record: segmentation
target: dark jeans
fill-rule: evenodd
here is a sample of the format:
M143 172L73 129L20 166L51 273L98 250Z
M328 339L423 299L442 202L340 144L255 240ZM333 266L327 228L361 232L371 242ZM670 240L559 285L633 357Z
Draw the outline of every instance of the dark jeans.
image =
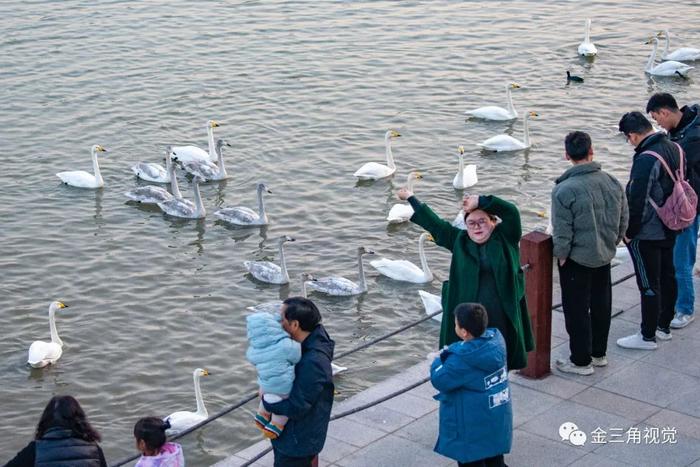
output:
M273 448L274 458L274 467L317 467L318 463L317 455L300 457L292 457L282 453L277 450Z
M565 264L559 267L559 271L563 309L566 329L569 335L570 359L575 365L586 366L591 363L591 356L601 358L606 355L607 343L611 320L611 310L612 300L610 264L593 269L575 262L571 258L567 258Z
M674 308L677 295L677 288L673 258L674 240L632 240L627 246L630 252L636 274L636 278L641 297L641 311L642 315L641 332L645 340L655 340L656 327L668 329L674 316Z
M504 459L504 455L497 456L480 460L466 463L458 463L459 467L505 467Z

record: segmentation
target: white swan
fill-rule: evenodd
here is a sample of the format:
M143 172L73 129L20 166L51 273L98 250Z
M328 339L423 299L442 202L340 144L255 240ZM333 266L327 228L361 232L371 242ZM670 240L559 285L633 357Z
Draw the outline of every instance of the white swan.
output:
M210 376L207 369L196 368L193 373L193 378L197 409L197 412L185 411L177 411L164 418L164 421L169 421L171 426L166 432L167 435L173 435L183 431L192 426L203 421L209 417L202 396L200 386L200 376Z
M514 151L526 149L531 146L528 123L529 118L538 116L537 112L527 112L523 118L524 132L524 141L521 141L508 135L503 134L492 137L477 145L487 150L500 152L509 151Z
M205 181L222 180L229 178L224 165L222 145L232 146L229 143L222 139L218 139L216 143L215 148L218 160L218 165L208 160L196 160L184 162L181 164L183 169L194 176L198 176Z
M263 192L272 193L263 182L257 184L258 213L247 207L233 207L220 209L214 213L214 216L225 222L240 226L259 226L268 224L268 220L263 199Z
M104 182L99 167L97 157L97 152L108 152L100 145L93 145L91 150L94 174L84 171L66 171L57 173L56 176L61 179L62 182L68 185L81 188L100 188L104 186Z
M409 221L414 213L414 211L411 205L407 203L397 203L392 206L386 219L390 225ZM420 172L412 171L407 175L406 187L409 191L413 191L414 181L424 178Z
M268 261L244 261L244 265L253 277L260 281L275 284L285 284L289 283L289 279L283 247L285 242L292 242L296 240L289 236L283 236L278 239L278 245L280 261L281 266Z
M194 219L204 218L206 215L206 210L202 201L199 187L200 179L196 176L193 181L194 199L194 203L179 196L179 190L172 199L162 202L157 203L158 207L165 213L171 216L183 218ZM173 174L173 180L176 180L176 176Z
M278 300L276 301L271 301L265 302L252 306L246 307L247 310L254 312L265 312L273 314L278 314L284 301ZM307 298L307 288L306 283L310 281L315 280L313 276L308 273L304 272L300 274L301 282L301 295L303 298Z
M216 159L213 129L221 125L212 119L207 122L208 146L208 152L196 146L176 146L172 147L173 159L181 163L197 160L207 161L208 160L212 161Z
M34 368L40 368L56 362L61 356L63 343L58 335L55 323L55 314L57 310L68 307L63 302L55 301L49 305L49 321L51 342L39 341L34 341L31 345L28 352L28 358L27 363Z
M395 173L396 169L391 146L391 139L402 136L399 133L393 130L388 130L385 134L385 152L387 161L387 165L384 165L373 162L366 163L354 173L354 176L361 180L374 180L389 177Z
M426 315L430 315L438 311L442 311L441 296L435 295L422 290L419 290L418 292L425 309ZM442 314L440 313L431 318L437 321L442 321Z
M453 180L453 187L456 189L465 189L475 185L478 183L477 172L477 166L474 164L464 165L464 150L463 146L459 146L458 148L459 166L458 171Z
M166 162L166 167L164 168L161 164L142 162L138 162L130 168L138 178L151 182L158 183L170 183L170 167L172 164L172 160L171 156L172 150L171 146L167 146L165 158Z
M597 55L597 49L593 43L590 40L591 18L586 20L585 33L584 39L582 43L578 47L578 54L583 56L590 57Z
M464 112L465 114L475 118L490 120L504 121L518 118L518 113L514 107L512 99L511 90L521 88L517 83L510 83L505 86L506 90L506 98L508 106L507 109L497 106L486 106Z
M335 296L349 296L361 294L367 291L366 283L362 260L364 255L373 255L374 251L368 250L362 246L357 249L359 284L340 276L330 276L317 279L308 283L309 289L322 293Z
M666 61L654 66L659 41L655 36L645 43L648 44L654 41L654 47L645 67L645 72L654 76L673 76L678 75L686 79L689 70L695 68L689 65L676 61Z
M429 268L425 254L424 247L425 240L434 241L433 237L427 233L422 233L419 238L418 245L418 249L421 266L420 268L411 262L406 260L392 260L383 258L369 262L379 273L395 280L416 283L427 283L433 281L433 275Z
M665 31L665 48L662 57L663 60L682 61L694 61L700 59L700 49L696 48L685 47L679 48L672 52L669 52L670 44L670 36L669 31L667 28Z

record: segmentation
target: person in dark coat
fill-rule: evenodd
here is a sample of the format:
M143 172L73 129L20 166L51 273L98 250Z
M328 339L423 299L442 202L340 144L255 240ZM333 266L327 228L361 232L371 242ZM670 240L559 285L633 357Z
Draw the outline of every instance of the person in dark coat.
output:
M4 467L26 467L30 466L43 467L60 466L83 467L108 467L101 448L97 443L101 438L98 432L90 425L84 412L77 400L71 396L55 396L46 405L36 429L35 438L10 461Z
M696 193L700 195L700 105L683 106L680 110L674 97L667 93L657 93L650 98L647 104L646 111L658 124L668 132L670 139L680 145L684 149L687 171L687 180ZM696 260L697 241L700 228L700 204L693 224L679 232L676 238L673 253L673 259L677 284L677 297L675 305L675 316L670 325L671 328L683 328L692 322L695 318L694 312L695 294L693 282L693 270Z
M299 297L291 297L284 301L280 311L282 327L289 333L290 337L301 344L301 358L295 367L295 379L288 398L276 403L270 403L262 399L266 411L288 417L288 421L280 436L272 441L275 467L309 467L317 464L317 455L322 451L326 438L334 396L334 389L331 364L335 343L328 335L322 323L319 310L311 300Z
M661 156L673 172L679 170L681 154L678 147L661 132L655 132L651 124L642 113L635 111L624 114L619 123L619 129L625 136L629 144L635 148L626 194L629 208L629 220L624 239L634 266L641 303L641 328L638 333L618 339L617 345L624 348L647 350L657 349L657 340L671 340L670 323L674 317L674 309L677 293L673 255L676 233L665 226L650 201L662 207L673 191L673 181L658 159L647 152L653 151Z
M459 303L474 302L483 304L488 311L491 326L497 328L505 338L509 371L527 367L527 353L535 348L525 296L525 278L520 266L519 242L522 235L520 216L516 205L494 196L483 196L471 195L464 198L463 206L467 231L462 230L437 216L426 204L421 202L405 187L397 192L400 199L409 201L414 210L411 222L418 224L432 234L436 243L452 252L449 280L444 282L442 288L442 304L443 312L439 344L440 348L459 340L454 328L454 309Z

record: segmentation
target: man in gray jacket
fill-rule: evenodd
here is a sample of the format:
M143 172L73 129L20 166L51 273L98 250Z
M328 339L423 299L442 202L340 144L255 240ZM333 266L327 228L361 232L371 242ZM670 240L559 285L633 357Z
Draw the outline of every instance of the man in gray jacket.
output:
M558 261L562 300L566 329L570 339L570 361L556 360L556 367L563 372L585 375L594 373L593 366L607 366L606 350L611 318L611 284L610 263L616 252L616 246L623 238L628 222L628 208L623 188L617 179L602 170L600 164L593 161L593 150L590 135L579 130L568 134L565 139L565 157L574 165L559 177L553 190L551 202L553 231L554 255Z

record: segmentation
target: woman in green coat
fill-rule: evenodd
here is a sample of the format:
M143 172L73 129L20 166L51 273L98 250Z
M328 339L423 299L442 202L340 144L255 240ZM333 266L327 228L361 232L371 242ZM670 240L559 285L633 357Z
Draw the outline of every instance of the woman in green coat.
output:
M454 330L454 309L459 303L474 302L483 304L488 311L489 327L498 327L506 341L508 366L509 370L525 368L527 364L527 353L535 348L525 296L524 275L520 267L519 244L522 233L520 217L517 206L495 196L465 196L463 203L467 231L458 229L436 215L426 204L422 203L408 190L403 187L398 194L400 199L409 201L415 212L410 220L432 233L436 243L452 252L449 280L444 282L442 288L442 304L443 312L439 344L441 348L458 340Z

